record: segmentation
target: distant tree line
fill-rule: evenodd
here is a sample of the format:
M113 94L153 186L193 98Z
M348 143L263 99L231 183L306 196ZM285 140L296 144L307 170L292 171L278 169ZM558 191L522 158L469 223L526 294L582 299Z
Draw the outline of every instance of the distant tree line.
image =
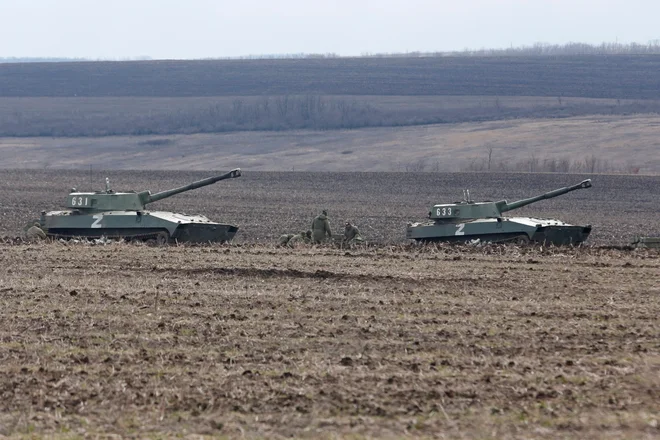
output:
M533 154L523 159L515 160L516 159L490 161L492 154L492 149L489 157L477 158L469 158L460 169L464 172L513 172L546 173L605 174L639 174L642 169L639 165L627 164L621 164L601 158L593 154L588 155L581 159L572 160L564 157L557 158L547 157L542 158ZM410 161L397 161L390 165L390 171L421 172L445 172L441 162L428 157L424 157Z
M592 44L577 42L571 42L563 44L554 44L539 42L533 44L506 48L497 48L465 49L458 51L437 51L381 52L377 53L363 52L359 57L370 58L394 58L417 57L479 56L562 56L585 55L639 55L660 54L660 39L655 39L645 43L630 42L632 43L606 42L598 44ZM352 56L343 56L336 53L286 53L282 54L259 54L231 57L208 58L206 59L239 60L284 59L319 59L356 58Z
M660 54L660 39L655 39L645 44L637 43L603 43L596 45L577 42L571 42L564 44L552 44L539 42L529 46L523 46L504 48L465 49L461 51L429 52L383 53L364 53L364 57L388 58L393 57L436 57L459 56L487 57L500 56L567 56L590 55L653 55Z
M492 161L492 149L487 157L470 159L462 169L463 171L482 172L525 172L536 173L540 172L555 173L601 174L602 173L625 174L639 174L641 166L632 164L620 164L609 160L603 159L594 154L590 154L581 159L572 160L564 157L557 158L549 157L540 157L534 154L522 159L514 160L513 159Z
M428 124L489 121L522 118L559 118L595 114L620 115L660 113L660 101L636 100L583 101L559 97L555 100L517 103L514 98L486 97L467 106L451 106L419 107L409 104L404 108L396 106L374 105L364 98L310 95L247 97L212 101L205 105L201 103L196 106L174 100L161 108L156 100L148 110L137 110L132 107L133 98L124 98L120 107L115 100L95 100L93 105L77 108L75 100L64 100L62 105L54 105L59 101L48 98L36 98L25 104L0 107L0 136L48 136L63 137L129 135L158 135L247 131L279 131L301 129L325 130L424 125Z
M555 44L539 42L533 44L506 48L491 48L471 49L467 48L459 51L434 51L382 52L377 53L363 52L359 57L370 58L395 58L418 57L478 56L563 56L586 55L641 55L660 54L660 39L655 39L645 43L630 42L632 43L604 42L597 44L591 44L579 42L571 42L563 44ZM283 54L263 54L229 57L207 58L209 59L238 60L281 59L314 59L337 58L356 58L352 56L342 56L336 53L285 53Z
M364 51L359 57L351 56L343 56L334 52L322 53L253 54L237 56L224 56L200 58L196 60L269 60L292 59L327 59L350 58L390 58L423 57L472 56L532 56L593 55L639 55L660 54L660 39L655 39L645 43L633 42L629 43L605 42L598 44L592 44L577 42L571 42L564 44L554 44L539 42L533 44L506 48L491 48L471 49L467 48L459 51L430 51L388 52L373 53ZM116 59L51 57L0 57L0 63L72 62L115 61L144 61L154 59L149 56L139 56L137 57L124 57Z
M132 134L158 134L268 130L277 131L299 129L315 129L319 130L338 129L348 129L382 124L382 113L369 104L351 99L332 99L311 95L305 96L290 96L234 99L229 107L221 104L212 105L205 109L175 112L164 116L156 116L143 120L139 125L129 128Z

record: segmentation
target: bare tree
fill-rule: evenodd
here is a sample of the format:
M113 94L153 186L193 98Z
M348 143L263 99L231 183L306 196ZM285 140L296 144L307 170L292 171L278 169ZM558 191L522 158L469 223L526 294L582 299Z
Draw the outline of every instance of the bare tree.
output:
M422 158L418 160L417 161L406 164L405 169L408 172L423 172L426 168L426 158Z
M590 154L592 155L587 156L584 161L585 165L585 171L588 173L595 173L598 162L598 157L594 154Z
M490 173L491 169L492 157L494 147L491 145L492 146L488 146L488 156L487 169Z
M539 160L536 156L534 152L532 152L530 157L527 162L529 167L528 171L533 173L538 171L538 166Z

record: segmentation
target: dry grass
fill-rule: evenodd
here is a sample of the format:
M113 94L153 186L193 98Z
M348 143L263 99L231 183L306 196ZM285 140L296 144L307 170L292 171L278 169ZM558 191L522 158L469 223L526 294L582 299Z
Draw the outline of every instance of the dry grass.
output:
M619 169L639 168L642 173L660 173L660 145L657 138L657 129L660 119L656 114L630 116L590 116L561 119L522 119L477 123L448 124L408 127L369 128L354 130L265 132L159 136L80 138L0 138L0 168L53 168L88 169L90 165L111 169L147 169L190 170L241 167L247 170L296 171L381 171L404 170L406 166L423 162L427 171L455 172L464 169L471 161L487 159L489 148L493 149L493 169L501 162L509 165L532 158L566 159L572 162L595 156ZM466 111L458 108L462 103L469 107L477 104L479 97L463 97L449 101L449 111ZM405 104L394 99L377 98L381 105L405 109ZM523 98L510 98L511 105L525 106ZM439 103L428 97L422 105L429 107Z
M557 251L510 247L474 249L455 247L426 248L384 247L343 251L326 248L278 249L265 245L154 248L121 244L98 246L53 243L33 245L0 245L0 394L0 434L72 436L108 434L139 437L208 434L232 437L295 437L574 438L648 438L660 436L658 428L660 263L658 251L631 252L584 248Z

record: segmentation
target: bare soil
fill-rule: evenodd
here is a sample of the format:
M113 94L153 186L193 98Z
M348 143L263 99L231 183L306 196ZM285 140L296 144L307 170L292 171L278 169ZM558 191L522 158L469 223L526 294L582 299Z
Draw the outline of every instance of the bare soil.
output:
M233 245L152 247L138 244L112 243L104 246L70 242L13 244L24 223L46 209L61 207L69 188L90 189L90 177L83 172L44 170L1 170L0 227L9 240L0 240L0 436L91 437L110 434L125 437L170 437L176 435L327 438L416 437L449 438L659 438L660 388L660 255L657 250L616 250L634 235L658 234L660 227L657 200L658 176L592 176L593 188L529 206L520 213L595 225L587 245L578 248L422 246L403 244L406 221L423 219L430 204L456 199L467 186L478 199L518 199L577 182L585 176L527 174L357 173L244 173L243 177L160 201L151 208L204 214L242 227ZM353 219L369 242L365 247L341 249L327 247L282 249L272 245L278 234L305 229L321 208L328 209L335 230L346 219ZM92 173L92 185L99 189L106 174L116 189L165 190L208 176L208 172L109 171Z
M149 205L149 209L207 215L212 220L238 225L240 229L235 239L237 243L273 243L282 233L295 233L309 228L312 220L323 209L328 209L333 232L340 233L346 220L352 221L370 243L397 244L405 242L405 229L408 222L426 220L431 205L460 200L464 189L470 189L473 200L518 200L577 183L586 178L592 178L593 187L537 203L509 213L515 215L555 218L574 224L594 226L587 245L627 245L635 236L660 235L658 192L660 176L473 173L349 173L257 172L244 171L242 177L222 182ZM71 187L81 190L102 190L107 176L114 190L149 190L156 192L178 187L229 169L222 168L218 171L99 171L93 168L91 177L85 170L0 170L0 236L18 237L27 221L38 217L42 210L62 209Z
M168 437L187 434L238 437L368 438L373 437L494 438L659 438L660 366L660 256L657 251L624 251L595 248L540 249L536 247L492 246L486 248L385 246L342 250L327 248L279 249L269 245L151 247L125 244L99 246L58 242L0 246L0 435L72 437L112 434L124 437Z

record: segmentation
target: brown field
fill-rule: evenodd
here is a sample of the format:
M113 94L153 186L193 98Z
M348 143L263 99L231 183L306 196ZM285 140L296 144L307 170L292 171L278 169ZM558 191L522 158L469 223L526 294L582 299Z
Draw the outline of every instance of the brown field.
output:
M660 255L657 250L618 250L604 245L625 245L633 235L659 234L658 176L591 175L594 187L523 208L520 213L595 225L587 245L579 248L418 246L404 244L405 222L424 218L430 203L457 199L467 186L477 198L513 200L579 181L586 176L548 174L394 173L285 173L245 172L243 176L154 204L152 208L197 213L242 226L232 246L171 246L163 248L116 243L104 246L79 243L0 244L0 435L79 437L113 434L125 437L167 437L190 434L240 437L368 438L373 437L492 438L660 438L660 324ZM69 187L90 188L89 176L83 171L31 170L0 170L0 235L19 236L23 224L42 209L60 208ZM328 208L335 229L349 217L359 225L370 246L341 250L327 247L280 249L271 244L280 233L303 229L321 208ZM115 189L164 190L210 175L206 172L112 171L92 173L97 189L108 174Z
M499 246L479 249L386 247L344 250L326 248L280 249L265 245L154 248L120 243L103 246L53 243L32 245L0 245L2 320L0 324L0 435L75 437L115 434L125 437L166 437L189 434L247 437L365 438L372 437L495 438L658 438L660 394L660 259L657 251L638 252L592 248L548 250Z
M594 187L527 206L511 214L561 219L574 224L591 224L594 228L587 244L598 245L626 245L635 235L660 235L660 220L658 202L659 176L591 175L505 173L344 173L256 172L244 171L242 177L179 195L151 205L151 209L207 215L211 219L239 225L241 229L236 238L237 243L272 243L280 234L307 229L312 219L323 208L328 209L332 226L337 229L347 220L355 221L368 241L384 244L404 243L406 222L426 219L430 205L462 199L462 189L469 188L474 200L518 200L591 178ZM0 236L18 236L28 220L38 217L41 210L61 209L69 189L75 187L81 190L102 190L107 175L114 190L150 190L154 192L178 187L213 174L209 171L93 171L91 182L89 172L57 170L0 170Z
M88 169L91 164L94 168L123 169L198 170L239 167L253 171L402 171L410 168L447 172L466 170L474 163L481 164L488 158L488 149L493 148L492 170L530 170L519 164L532 160L567 160L573 164L584 163L585 159L595 157L599 161L594 171L638 172L642 174L660 174L660 144L657 133L660 117L656 115L588 116L558 119L526 119L403 127L390 127L318 131L307 130L242 132L161 136L119 136L64 138L37 137L19 138L0 138L0 168L27 168ZM475 105L476 101L454 100L452 105ZM432 106L434 100L429 97L427 105Z

